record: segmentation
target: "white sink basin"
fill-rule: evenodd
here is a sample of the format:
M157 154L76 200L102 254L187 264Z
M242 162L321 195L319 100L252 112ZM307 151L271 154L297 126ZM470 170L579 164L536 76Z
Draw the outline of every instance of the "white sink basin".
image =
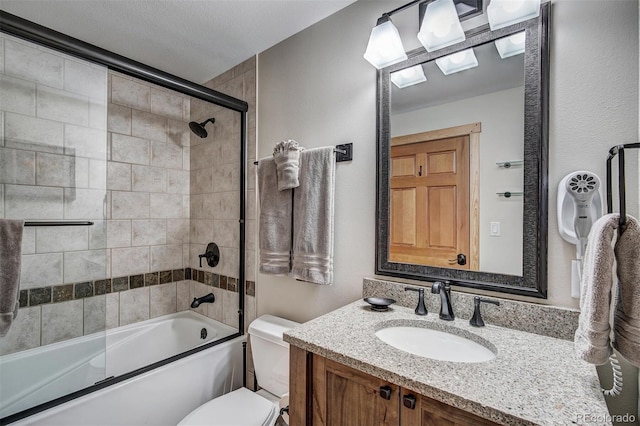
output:
M426 328L406 326L395 326L381 329L375 333L380 340L400 350L416 355L443 361L447 361L473 363L489 361L495 358L495 353L481 344L458 335Z

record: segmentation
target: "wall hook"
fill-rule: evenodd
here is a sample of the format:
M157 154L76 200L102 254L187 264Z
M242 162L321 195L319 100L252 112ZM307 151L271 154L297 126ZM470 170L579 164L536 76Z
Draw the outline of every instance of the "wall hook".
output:
M200 266L202 269L202 257L206 258L207 264L211 267L215 267L219 263L220 257L220 252L217 244L212 242L207 245L205 253L198 256L200 261Z

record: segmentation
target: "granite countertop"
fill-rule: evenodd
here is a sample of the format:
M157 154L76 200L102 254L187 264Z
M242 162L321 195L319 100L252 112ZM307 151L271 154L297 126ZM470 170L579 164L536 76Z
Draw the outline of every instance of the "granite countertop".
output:
M480 328L469 326L468 320L442 321L433 312L423 318L415 315L412 309L394 305L386 312L373 312L364 301L360 300L298 326L284 335L284 340L294 346L328 358L432 398L501 424L525 425L530 424L550 425L571 424L609 424L605 418L608 412L600 387L595 367L576 358L573 347L573 342L490 325ZM479 363L464 363L433 360L404 352L383 342L374 335L382 327L412 325L446 331L454 326L456 333L489 347L497 354L495 360Z

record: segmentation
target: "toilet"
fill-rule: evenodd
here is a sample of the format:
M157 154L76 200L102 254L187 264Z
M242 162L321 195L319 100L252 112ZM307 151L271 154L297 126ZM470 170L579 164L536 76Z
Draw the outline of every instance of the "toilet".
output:
M279 415L281 397L288 397L289 383L289 344L283 341L283 333L299 325L298 323L270 315L263 315L252 322L248 328L251 344L255 374L261 390L253 392L246 388L241 388L214 399L200 406L184 417L178 426L190 425L229 426L273 426Z

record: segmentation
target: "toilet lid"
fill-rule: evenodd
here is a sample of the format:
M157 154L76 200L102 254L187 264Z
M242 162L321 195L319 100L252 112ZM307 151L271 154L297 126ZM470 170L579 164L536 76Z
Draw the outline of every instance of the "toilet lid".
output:
M246 388L239 388L239 389L212 400L200 406L185 417L177 426L196 425L221 426L261 426L271 424L277 413L277 408L273 403L249 390Z

